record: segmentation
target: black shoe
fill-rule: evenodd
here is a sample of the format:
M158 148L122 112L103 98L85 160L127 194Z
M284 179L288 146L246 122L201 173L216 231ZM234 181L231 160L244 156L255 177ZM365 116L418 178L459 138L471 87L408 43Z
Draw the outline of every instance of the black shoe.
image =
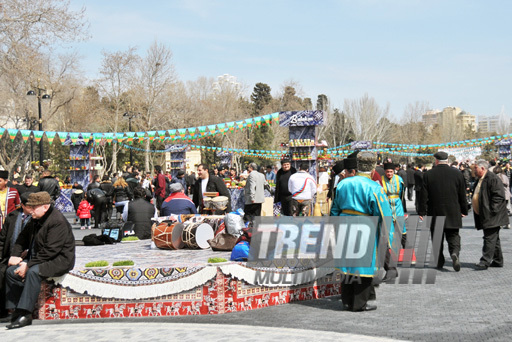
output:
M353 307L347 304L343 304L343 311L353 311Z
M366 305L361 308L362 309L357 310L353 310L354 312L371 311L375 310L377 309L377 305L366 304Z
M488 266L481 262L476 264L475 265L476 270L487 270Z
M442 270L444 268L444 264L438 264L436 267L437 270Z
M1 313L0 316L0 323L2 323L11 322L12 320L12 315L7 312L3 313Z
M5 327L8 329L15 329L24 327L32 324L32 315L30 314L22 316L21 316L16 319L15 321Z
M383 279L382 280L383 283L393 283L398 276L398 273L396 269L391 269L387 271Z
M488 266L491 267L502 268L503 266L503 264L500 264L494 261Z
M460 262L458 256L454 253L455 254L451 254L451 256L453 263L453 269L457 272L459 272L461 267Z

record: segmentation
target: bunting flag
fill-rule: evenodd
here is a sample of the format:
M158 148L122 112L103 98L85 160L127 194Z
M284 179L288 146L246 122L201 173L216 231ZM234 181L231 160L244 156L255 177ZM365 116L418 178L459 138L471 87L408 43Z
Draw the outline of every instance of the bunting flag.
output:
M180 138L184 139L185 138L187 133L187 129L178 129L178 133Z
M251 128L253 124L253 119L251 118L247 119L245 119L244 122L244 127L246 127Z
M19 132L19 130L15 129L8 129L8 133L11 141L12 142L14 141Z
M75 132L71 132L69 133L72 143L74 144L76 143L79 137L80 133Z
M217 128L218 128L220 133L222 134L226 134L227 131L226 124L217 124Z
M149 141L152 142L153 142L154 138L155 140L156 131L148 131L147 133Z
M127 138L126 140L130 145L134 143L133 142L135 136L135 132L126 132L125 134Z
M261 117L257 117L255 119L254 117L254 122L258 128L259 127L260 127L262 123L262 119Z
M275 123L279 123L279 112L275 112L277 113L272 113L271 115L272 119Z
M50 145L52 145L56 135L56 132L48 131L44 133L46 133L46 136Z
M269 114L266 115L265 116L264 114L263 119L266 125L270 125L272 121L272 116Z
M208 125L207 128L208 126L208 130L211 136L212 135L215 133L216 129L216 125Z
M190 134L191 139L195 139L196 137L196 128L194 127L189 128L187 129L189 136Z
M116 133L115 134L115 138L119 144L120 143L124 140L124 133L120 132Z
M140 143L144 140L145 136L145 132L137 132L137 135L139 143Z
M229 122L225 125L227 125L229 132L233 132L235 129L235 122Z
M159 130L158 133L159 139L163 141L165 139L166 135L166 132L168 131L163 130Z
M96 144L100 144L103 138L103 134L101 133L93 133L93 137L94 141Z
M91 133L85 132L87 133L81 133L81 137L85 144L87 145L91 139ZM47 133L47 139L48 137L48 131Z
M169 139L172 140L175 138L176 134L176 129L171 129L173 130L168 130Z
M65 142L69 133L67 132L57 132L59 138L62 144ZM37 138L36 131L34 131L34 134L36 138L36 142L37 140ZM42 136L41 134L40 139Z
M114 138L114 133L108 132L103 134L104 138L109 145L111 144Z
M1 127L0 128L0 138L3 137L3 136L5 132L5 128Z
M32 132L31 130L20 130L22 137L23 141L26 143L30 137Z
M245 128L244 123L244 121L236 121L235 124L237 129L239 130L243 130L244 126Z
M32 131L34 138L35 142L38 144L39 144L43 137L45 133L44 131Z
M206 134L206 128L207 130L206 126L199 126L198 128L200 136L200 137L204 137Z

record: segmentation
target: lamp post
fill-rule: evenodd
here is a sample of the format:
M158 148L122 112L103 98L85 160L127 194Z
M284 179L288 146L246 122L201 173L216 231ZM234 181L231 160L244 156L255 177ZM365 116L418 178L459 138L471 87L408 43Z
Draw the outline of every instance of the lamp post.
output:
M138 117L138 113L130 112L132 111L128 111L123 114L123 117L128 118L129 124L129 132L132 132L131 120L134 118ZM130 147L130 166L133 166L133 151Z
M44 100L48 100L51 98L50 95L46 94L46 90L45 88L41 88L38 86L34 87L32 87L36 89L37 93L33 90L31 90L27 92L27 96L37 96L38 106L38 130L42 132L43 131L42 118L42 110L41 101ZM44 157L43 144L42 140L41 140L39 145L40 149L40 154L39 158L40 162L40 166L43 166Z
M31 132L33 129L34 125L38 122L35 118L29 117L26 118L22 120L27 123L27 127ZM34 138L33 134L31 134L30 147L30 162L32 162L34 158L33 153L33 146Z

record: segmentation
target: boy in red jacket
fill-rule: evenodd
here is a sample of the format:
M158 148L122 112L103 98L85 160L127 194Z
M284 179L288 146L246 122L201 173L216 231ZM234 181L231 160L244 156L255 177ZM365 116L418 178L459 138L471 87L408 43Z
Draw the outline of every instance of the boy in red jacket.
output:
M88 229L91 229L90 221L91 215L91 210L95 207L92 205L84 198L80 203L77 210L77 213L80 219L81 229L83 230L87 226Z

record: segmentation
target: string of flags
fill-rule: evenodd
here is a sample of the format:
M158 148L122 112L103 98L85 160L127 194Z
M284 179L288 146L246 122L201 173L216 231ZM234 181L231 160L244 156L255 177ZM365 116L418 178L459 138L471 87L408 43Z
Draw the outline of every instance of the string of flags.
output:
M0 128L0 138L7 134L11 141L14 141L20 133L25 144L32 136L38 145L45 136L51 145L58 138L64 144L67 140L72 144L82 141L86 144L92 140L96 143L105 142L110 145L113 141L126 143L131 145L135 141L141 142L145 140L152 142L158 140L165 142L192 142L209 137L221 135L236 131L244 131L252 128L279 123L279 112L274 113L247 119L203 126L174 129L133 132L96 132L65 132L43 131L20 129L10 129Z

